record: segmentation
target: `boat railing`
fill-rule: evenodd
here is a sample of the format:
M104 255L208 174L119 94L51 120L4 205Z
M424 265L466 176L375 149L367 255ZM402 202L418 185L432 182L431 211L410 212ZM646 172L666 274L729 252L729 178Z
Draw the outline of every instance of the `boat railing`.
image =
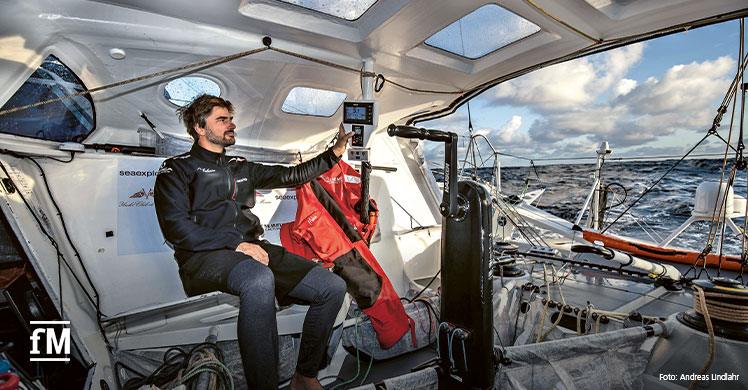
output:
M489 167L488 163L490 163L491 173L489 181L491 185L497 192L501 192L501 180L500 163L499 156L502 154L496 150L486 136L482 134L471 134L465 156L458 172L459 176L478 178L478 169ZM481 140L484 141L490 152L490 156L483 158L477 142ZM468 173L472 168L472 174Z

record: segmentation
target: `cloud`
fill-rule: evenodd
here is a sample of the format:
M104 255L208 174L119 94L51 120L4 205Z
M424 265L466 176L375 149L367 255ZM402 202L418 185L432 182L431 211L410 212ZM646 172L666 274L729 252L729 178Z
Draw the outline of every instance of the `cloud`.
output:
M468 130L468 117L466 112L463 108L457 109L457 111L450 115L442 118L425 122L419 123L415 126L430 129L435 129L454 132L458 134L466 133Z
M667 137L679 137L675 143L680 145L685 142L679 132L705 132L711 125L716 108L729 85L736 67L736 60L727 56L671 66L662 73L638 80L629 75L633 67L640 62L645 48L644 43L552 66L504 83L485 93L479 98L483 111L499 105L523 108L523 112L530 111L535 119L529 123L520 116L515 115L500 127L479 129L497 148L505 152L529 157L594 155L594 151L601 141L607 140L614 149L628 148L634 153L658 152L668 153L687 150L690 145L677 148L650 147L652 142ZM456 129L461 134L466 133L467 119L465 113L445 121L447 129Z
M641 60L644 44L635 44L628 47L589 57L566 62L542 69L517 79L508 81L495 87L494 92L485 97L489 104L503 104L517 106L532 106L538 112L551 112L572 109L593 103L599 95L609 90L611 86L619 82L631 67Z
M715 111L715 104L729 85L731 73L735 67L735 61L727 56L718 59L673 66L659 79L651 77L641 84L623 77L617 81L610 83L612 87L610 98L591 104L577 106L564 111L545 111L541 118L532 123L529 132L533 141L554 145L572 137L585 137L589 140L599 142L606 139L616 148L643 144L674 134L677 130L704 131L711 125ZM606 91L599 91L602 96Z
M637 81L629 79L624 78L617 83L615 90L615 96L620 96L625 95L632 91L637 85Z
M726 77L735 70L735 62L732 58L725 56L712 61L695 62L685 65L676 65L670 68L664 75L661 80L651 77L644 83L622 97L620 102L630 107L633 113L649 115L666 114L676 112L700 111L712 104L714 99L726 91Z
M531 146L531 140L527 132L521 130L523 122L522 116L514 115L508 121L498 128L481 128L474 131L475 135L482 135L486 137L494 148L505 151L510 147L515 149L519 147L524 151L526 147ZM427 142L425 145L426 154L431 161L441 161L444 157L444 144ZM458 155L460 159L464 158L466 152L467 152L469 140L467 130L460 131L462 132L457 132L459 136L458 147ZM480 140L477 143L478 150L482 157L485 158L490 155L490 150L484 141ZM449 122L443 122L439 125L448 125L441 127L428 127L431 128L448 129ZM433 125L433 121L428 124Z
M531 140L526 132L520 130L523 122L522 117L518 115L513 115L510 120L506 122L503 126L498 129L485 128L477 130L474 134L481 134L487 137L490 142L496 146L501 145L519 145L526 144Z

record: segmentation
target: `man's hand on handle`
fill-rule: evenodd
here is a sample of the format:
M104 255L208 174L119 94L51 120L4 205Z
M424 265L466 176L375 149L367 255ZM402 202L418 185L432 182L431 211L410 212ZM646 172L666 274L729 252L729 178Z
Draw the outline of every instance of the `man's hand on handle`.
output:
M258 245L246 242L242 242L237 246L236 251L244 254L253 258L257 261L267 266L269 262L269 258L267 252Z
M352 136L354 132L350 132L346 134L342 122L339 127L338 137L336 142L332 149L335 155L339 158L341 158L345 152L347 145L348 141Z

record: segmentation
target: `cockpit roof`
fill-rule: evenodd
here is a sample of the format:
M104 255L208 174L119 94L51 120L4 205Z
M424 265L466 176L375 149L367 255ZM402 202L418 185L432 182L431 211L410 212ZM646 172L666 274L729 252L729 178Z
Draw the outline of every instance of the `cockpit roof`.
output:
M325 142L333 133L341 116L309 116L284 112L283 105L290 91L298 86L344 93L350 100L361 97L360 69L365 58L374 61L374 73L383 75L384 85L375 95L380 105L379 125L431 118L451 112L456 106L485 89L536 68L657 35L746 15L748 10L745 0L515 0L495 1L376 0L353 21L279 0L220 0L201 2L181 0L33 0L2 3L0 15L0 81L5 87L0 93L0 105L4 104L50 53L72 69L90 89L264 47L262 37L272 37L271 49L215 65L208 64L101 90L93 94L97 127L85 142L135 143L138 128L144 125L139 116L142 111L164 132L186 136L174 113L175 106L163 97L166 81L188 74L206 77L219 85L223 96L235 103L239 143L276 148L306 149ZM474 59L426 42L430 37L487 4L496 6L537 27L537 31L507 43ZM489 41L492 29L481 38Z

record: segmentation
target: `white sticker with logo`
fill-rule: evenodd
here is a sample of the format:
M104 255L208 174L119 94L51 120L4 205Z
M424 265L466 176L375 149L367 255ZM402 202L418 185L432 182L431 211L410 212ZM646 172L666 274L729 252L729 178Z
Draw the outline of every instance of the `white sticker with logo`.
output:
M118 256L159 252L171 250L164 243L164 239L160 230L156 216L154 204L154 191L155 181L161 166L161 161L154 159L121 159L118 164L117 197L117 236Z
M256 190L256 203L252 211L260 220L265 231L264 238L272 243L280 245L280 231L281 225L295 220L297 208L296 193L294 189L276 189L272 190Z

